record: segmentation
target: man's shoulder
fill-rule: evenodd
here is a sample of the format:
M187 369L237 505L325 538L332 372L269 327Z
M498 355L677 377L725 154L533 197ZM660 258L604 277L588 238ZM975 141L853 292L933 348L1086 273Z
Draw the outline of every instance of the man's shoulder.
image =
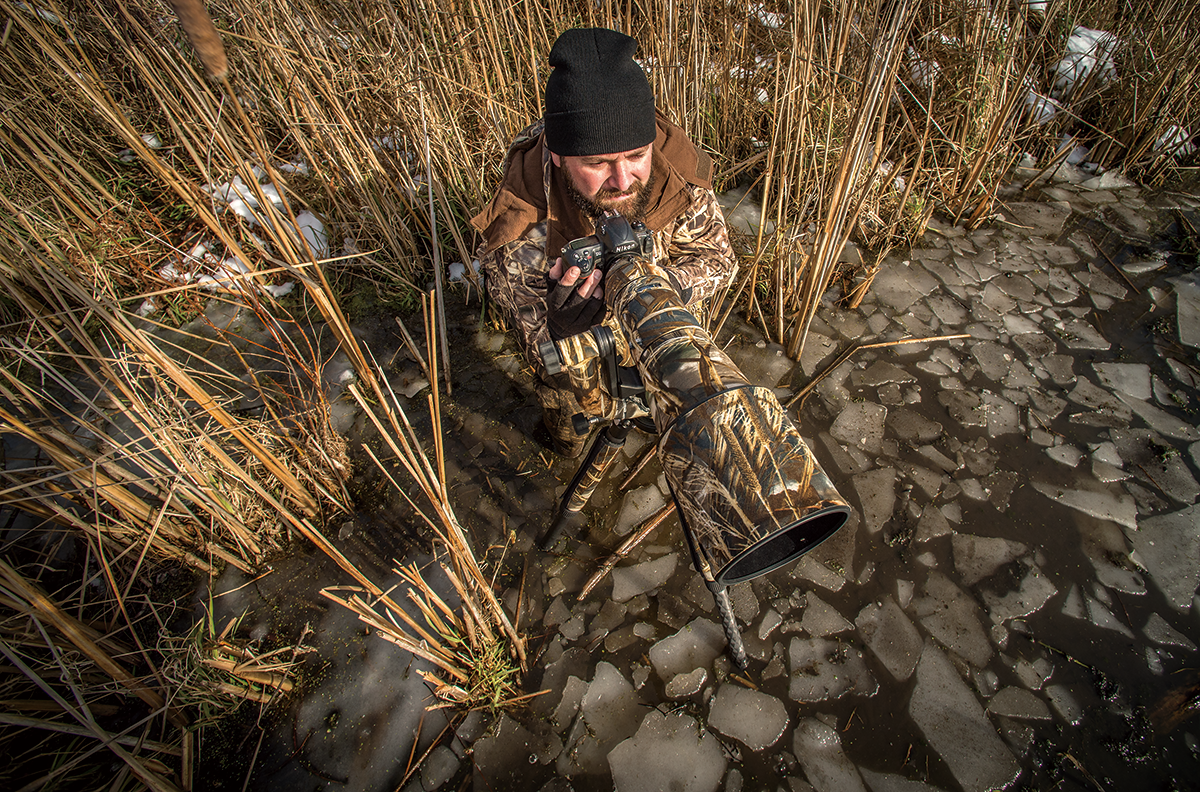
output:
M521 130L517 134L509 145L506 156L506 163L511 160L514 152L526 150L533 146L541 137L545 127L545 123L544 119L538 119Z

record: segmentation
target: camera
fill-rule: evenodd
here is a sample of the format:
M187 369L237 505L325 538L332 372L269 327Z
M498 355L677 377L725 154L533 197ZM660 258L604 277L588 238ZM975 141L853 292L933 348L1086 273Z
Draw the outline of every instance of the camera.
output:
M580 269L580 278L588 277L598 265L605 271L613 261L625 256L632 255L650 257L653 253L653 238L642 222L629 223L623 216L614 212L607 212L597 220L595 234L570 241L562 250L564 271L574 265Z
M609 420L620 420L621 403L630 401L613 371L618 365L634 367L644 389L644 398L658 435L657 452L700 568L712 569L712 584L720 587L754 578L793 561L843 527L851 510L818 464L771 390L751 383L690 312L665 269L653 261L651 235L643 228L637 230L617 214L599 219L595 236L572 241L567 248L585 252L584 260L605 267L605 299L610 314L606 324L572 337L542 344L541 352L549 374L562 374L586 411Z

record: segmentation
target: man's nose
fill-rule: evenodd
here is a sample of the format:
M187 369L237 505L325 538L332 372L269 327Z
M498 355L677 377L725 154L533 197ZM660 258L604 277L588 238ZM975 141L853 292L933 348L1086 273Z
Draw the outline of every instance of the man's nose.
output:
M622 192L627 191L635 180L631 171L629 164L624 162L616 162L611 165L609 177L606 184L606 188Z

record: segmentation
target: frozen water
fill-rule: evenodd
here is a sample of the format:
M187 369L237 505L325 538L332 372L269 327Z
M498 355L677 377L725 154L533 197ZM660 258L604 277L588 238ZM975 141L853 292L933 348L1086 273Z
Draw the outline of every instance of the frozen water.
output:
M567 737L564 749L558 758L557 769L560 775L593 774L603 773L607 768L607 755L617 744L635 732L641 710L637 695L629 681L610 663L602 661L596 665L596 673L581 701L579 715Z
M839 414L830 427L830 434L839 441L876 455L880 453L887 410L881 405L865 402L848 404Z
M926 445L918 448L917 453L936 467L948 473L954 472L960 467L959 463L952 460L932 446Z
M916 670L916 683L909 705L909 712L929 744L941 757L965 792L983 792L1004 787L1014 779L1020 770L1018 764L992 727L978 701L959 677L950 660L931 642L927 642Z
M1055 322L1056 331L1069 349L1084 350L1108 350L1111 345L1092 325L1081 319L1074 319L1062 324Z
M935 440L941 436L943 427L940 423L930 420L907 408L900 408L889 412L886 419L886 424L901 441L912 443L927 443Z
M668 699L677 700L689 697L698 693L708 679L708 672L706 668L698 668L686 674L679 674L672 678L665 686L665 693Z
M1055 684L1047 686L1044 691L1053 708L1064 721L1071 725L1077 725L1082 719L1084 713L1076 695L1068 685Z
M983 407L981 398L973 392L960 390L949 390L938 393L938 402L946 407L950 415L962 425L968 427L975 426L982 427L987 425L987 412Z
M1134 639L1134 634L1130 628L1118 620L1111 611L1096 599L1088 597L1086 601L1089 620L1097 627L1118 632L1130 639Z
M973 345L971 351L984 375L991 380L996 381L1003 379L1011 367L1013 360L1011 352L1004 346L991 342L981 342Z
M1083 456L1082 452L1073 446L1065 444L1051 447L1046 450L1047 455L1055 461L1073 468L1078 466Z
M859 633L868 647L890 674L898 681L906 680L912 673L920 657L922 646L921 635L902 610L890 596L885 596L880 602L868 604L857 616L855 623Z
M871 533L877 533L886 521L891 518L895 505L895 493L896 471L890 467L870 470L854 476L853 483L861 505L864 526Z
M863 372L855 372L852 376L852 383L857 379L857 384L870 387L876 387L891 383L910 383L916 381L914 376L904 369L880 359Z
M1151 584L1162 593L1170 604L1180 611L1189 611L1200 577L1200 532L1196 529L1200 521L1200 508L1194 505L1180 511L1143 520L1138 530L1127 531L1127 535L1136 553L1138 562L1147 569Z
M811 717L800 720L795 730L793 750L815 792L867 792L854 764L845 755L837 732L821 721Z
M1197 647L1192 641L1169 625L1159 613L1152 613L1143 629L1143 633L1151 640L1161 645L1178 646L1194 652Z
M432 750L421 765L420 779L423 787L428 792L433 792L438 789L455 775L460 765L459 759L450 748L444 745L439 745Z
M1200 279L1193 273L1188 277L1175 278L1171 280L1175 287L1176 301L1176 312L1179 338L1182 344L1195 348L1200 348Z
M871 287L871 294L879 302L892 308L898 316L905 314L911 306L931 291L936 285L936 281L918 266L912 266L910 262L905 261L895 266L884 267L876 276ZM927 286L929 280L935 284L922 293L915 285ZM917 273L923 274L924 278L918 279Z
M859 773L872 792L943 792L938 787L916 780L912 780L900 775L874 772L864 767L859 767Z
M790 574L793 579L806 580L831 591L839 591L845 585L845 577L831 569L810 553L803 556L793 568Z
M677 564L678 554L673 553L631 566L618 567L613 570L613 590L612 599L618 602L625 602L639 595L653 590L664 584L670 577Z
M564 687L561 700L551 716L552 722L561 730L569 726L578 711L582 699L588 688L588 683L573 675L568 677ZM546 684L545 677L542 684Z
M988 435L993 438L1008 434L1017 433L1021 431L1019 410L1014 403L988 391L984 391L982 398L987 425Z
M716 792L725 773L727 763L719 741L714 735L701 728L695 719L681 712L666 715L652 709L646 716L634 735L617 745L607 757L616 792Z
M1027 552L1027 547L1021 543L996 537L983 537L964 534L955 534L952 538L954 564L963 586L972 586L981 580L990 576L1002 566L1018 558Z
M785 705L779 698L728 683L718 688L717 693L711 704L707 721L709 725L724 735L738 740L754 751L761 751L775 744L788 728L789 718Z
M978 608L973 598L967 594L941 573L932 571L925 585L925 596L913 599L911 610L928 632L943 645L977 667L984 667L992 657L994 650L980 622Z
M665 505L665 500L662 493L655 484L649 484L626 492L613 531L619 536L627 536L638 526L642 524Z
M1152 398L1149 367L1144 364L1094 363L1093 367L1102 384L1120 394L1126 395L1134 399L1147 400Z
M952 529L942 511L933 504L928 504L923 510L914 535L914 541L923 542L950 533Z
M854 627L838 611L822 600L814 593L810 591L806 596L806 604L801 624L802 628L810 635L816 637L823 637L847 631Z
M806 639L794 636L789 644L789 664L791 671L789 695L793 700L804 703L811 703L839 698L847 693L865 696L874 695L878 686L864 663L861 652L852 646L833 640L822 638Z
M991 698L987 706L987 711L995 715L1025 720L1049 720L1051 715L1045 703L1033 693L1022 688L1012 687L1007 687L1002 689Z
M1136 505L1132 497L1123 493L1115 493L1110 489L1095 491L1080 489L1069 490L1048 483L1032 481L1033 488L1044 495L1069 507L1094 517L1113 521L1130 529L1137 529L1137 514Z
M708 668L725 647L726 639L722 628L705 618L698 618L680 629L677 633L656 643L650 650L649 657L659 678L666 681L678 674L689 672L697 668Z
M1057 592L1057 588L1035 563L1029 562L1027 569L1017 589L1013 590L1002 596L990 591L984 592L983 599L989 610L989 614L994 623L1001 624L1010 619L1028 616L1038 610Z
M1169 437L1190 441L1200 440L1200 431L1189 421L1180 419L1148 402L1135 399L1118 390L1117 395L1128 407L1148 424L1154 430Z

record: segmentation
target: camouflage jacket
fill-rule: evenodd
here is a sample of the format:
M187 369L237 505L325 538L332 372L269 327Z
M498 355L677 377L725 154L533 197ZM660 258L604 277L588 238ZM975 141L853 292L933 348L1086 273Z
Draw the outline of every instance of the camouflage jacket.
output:
M556 174L548 151L540 142L544 122L539 121L523 130L511 144L505 165L505 182L490 205L471 221L485 236L479 254L490 298L501 308L516 332L525 356L541 378L546 378L544 367L537 351L540 344L550 339L546 321L546 275L566 240L593 232L575 206L559 208L552 195ZM653 153L656 181L664 184L656 212L647 212L647 225L654 235L654 260L672 272L682 289L691 291L689 306L698 313L702 302L730 284L737 270L723 215L708 181L709 159L694 148L682 130L659 117L659 133ZM540 164L540 191L517 183L513 171L523 165L513 160L524 153L541 159L522 163L528 174L535 175ZM609 311L604 323L618 331ZM558 219L557 214L576 213L579 217ZM524 185L534 180L527 174Z

